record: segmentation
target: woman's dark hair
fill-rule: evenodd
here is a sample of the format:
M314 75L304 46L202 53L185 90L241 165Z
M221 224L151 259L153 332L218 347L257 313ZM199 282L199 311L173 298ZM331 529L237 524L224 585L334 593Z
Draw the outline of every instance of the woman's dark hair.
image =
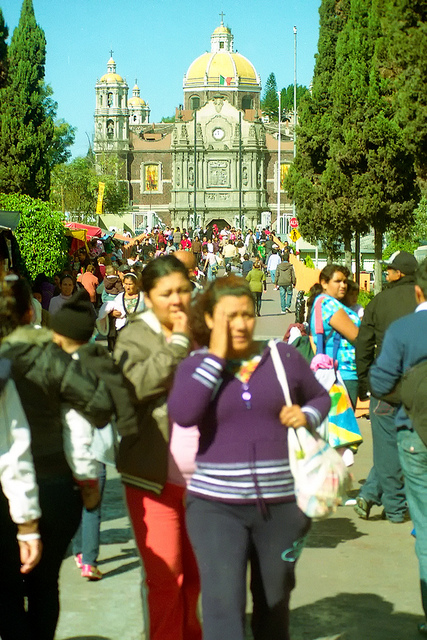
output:
M212 316L215 307L219 300L224 296L247 297L252 301L255 311L255 302L253 294L249 287L249 283L244 279L235 275L229 275L225 277L218 278L211 283L204 292L198 295L190 309L189 322L192 335L197 344L201 346L208 346L210 338L210 330L207 326L205 320L205 314Z
M181 273L188 281L189 279L188 271L183 263L174 256L169 254L170 255L161 256L150 261L144 269L142 273L142 289L147 295L156 285L158 280L173 273Z
M31 307L32 301L32 296L29 284L22 278L19 279L15 276L6 276L0 275L0 340L11 333L16 327L22 324L24 316Z
M340 272L347 278L349 277L350 273L349 269L346 266L337 264L329 264L324 267L319 276L319 282L315 284L310 288L309 293L309 297L307 301L307 317L310 318L312 308L316 298L323 292L323 288L321 284L322 281L328 283L333 277L336 272Z

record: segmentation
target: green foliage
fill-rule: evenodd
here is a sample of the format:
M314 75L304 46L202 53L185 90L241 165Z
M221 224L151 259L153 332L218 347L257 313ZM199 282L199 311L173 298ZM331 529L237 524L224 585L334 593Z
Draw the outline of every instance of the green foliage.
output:
M276 78L274 73L271 73L268 77L266 83L263 97L261 100L261 108L264 115L269 117L271 120L278 121L278 116L279 102Z
M0 209L21 212L20 222L15 232L15 236L18 242L22 261L20 267L21 271L33 281L39 273L45 273L48 277L52 276L65 265L67 257L67 247L62 220L62 215L54 210L49 204L39 199L34 199L27 195L8 194L0 193Z
M176 119L174 114L173 116L166 117L162 117L161 122L166 123L175 123Z
M8 53L8 76L6 86L0 90L0 107L1 111L0 134L0 190L7 193L25 193L33 197L48 198L50 183L50 171L48 153L54 134L54 126L52 118L46 111L46 102L47 92L44 84L46 43L44 33L36 22L32 0L23 0L19 24L14 31Z
M427 78L427 14L425 0L376 0L381 11L382 19L381 25L385 34L386 44L383 50L382 67L382 74L392 79L394 92L393 103L399 123L403 130L404 143L415 158L415 164L419 178L423 181L427 180L427 94L426 90Z
M419 244L418 242L410 239L408 239L400 238L402 239L390 237L387 241L386 246L383 251L382 256L382 260L387 260L391 255L397 251L406 251L410 253L413 253Z
M360 290L358 296L357 302L362 306L365 308L373 298L375 294L374 291L370 291Z
M8 29L4 21L3 13L0 7L0 88L4 86L6 82L7 72L7 47L6 40L8 36Z
M311 269L315 269L315 265L311 257L312 256L307 255L304 259L305 266Z
M415 219L415 223L413 231L414 236L419 242L419 244L423 245L427 244L427 197L423 195L418 206L414 213Z
M55 167L52 174L51 202L57 207L70 214L74 218L82 222L93 223L97 204L99 182L105 183L104 202L104 213L119 214L127 210L129 202L127 185L117 177L122 175L124 169L123 164L114 154L104 154L97 159L97 165L93 156L78 157L68 164L62 164Z
M281 108L283 113L289 116L293 114L294 106L294 85L292 84L281 90ZM308 93L309 93L309 89L305 86L297 84L296 87L296 105L298 110L299 105L302 98Z
M412 155L406 149L401 128L396 121L390 97L394 91L391 83L381 72L381 62L385 46L377 0L349 0L341 2L323 0L320 9L319 51L316 61L312 94L302 100L296 159L288 174L285 187L290 197L295 200L302 235L312 242L320 240L331 257L340 241L348 244L355 233L366 234L372 226L378 234L388 231L404 236L413 223L413 212L419 197Z

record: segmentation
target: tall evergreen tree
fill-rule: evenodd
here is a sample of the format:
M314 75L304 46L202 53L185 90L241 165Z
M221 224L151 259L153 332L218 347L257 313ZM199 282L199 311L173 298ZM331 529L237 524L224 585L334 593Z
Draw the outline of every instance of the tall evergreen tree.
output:
M281 90L281 105L282 113L289 116L293 113L294 105L294 86L295 85L291 84ZM297 84L296 89L296 106L298 111L299 104L302 98L309 90L306 86Z
M8 36L8 29L4 21L3 13L0 7L0 88L5 85L7 74L7 47L6 40Z
M414 155L417 173L422 182L427 180L427 8L426 0L380 0L379 5L382 17L382 27L385 34L386 42L383 53L383 65L381 70L383 75L392 79L395 91L394 104L400 126L403 128L405 144Z
M336 66L336 45L338 37L346 22L349 9L349 0L323 0L319 9L320 25L318 47L311 94L307 93L303 96L299 110L299 126L297 132L297 156L289 171L285 186L291 199L295 201L301 233L308 240L314 243L321 241L330 259L336 258L345 228L344 220L339 215L336 220L331 217L330 205L334 194L329 194L323 182L325 172L330 155L330 144L333 125L331 115L333 100L331 88Z
M278 121L278 113L279 103L277 85L275 75L272 71L268 77L266 83L264 91L264 95L261 101L261 107L263 114L267 116L272 120Z
M47 90L44 83L46 42L43 30L36 23L32 0L23 0L19 24L14 31L8 53L8 83L0 92L1 121L0 126L0 190L9 193L21 193L47 200L49 196L50 180L50 172L48 152L54 133L54 125L46 107Z

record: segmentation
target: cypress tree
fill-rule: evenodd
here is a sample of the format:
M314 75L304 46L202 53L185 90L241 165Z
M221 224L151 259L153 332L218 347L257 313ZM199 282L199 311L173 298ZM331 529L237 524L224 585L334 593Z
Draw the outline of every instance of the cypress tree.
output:
M7 47L6 40L8 36L8 29L4 21L3 13L0 7L0 88L3 87L6 81L7 73Z
M0 190L6 193L21 193L47 200L49 196L50 182L50 173L48 151L51 144L54 130L52 118L46 112L47 87L44 83L46 42L43 30L36 23L32 0L23 0L19 24L14 31L8 53L8 78L6 86L0 92L1 121L0 126Z
M427 5L425 0L380 0L379 5L382 15L382 25L386 40L384 51L382 73L393 81L394 91L394 106L399 123L403 130L405 146L414 154L416 170L421 183L427 180L427 94L426 90L427 80Z
M314 243L321 242L331 260L337 257L345 228L341 217L332 221L330 208L333 201L333 193L328 192L324 184L324 176L330 156L330 146L333 124L331 115L333 100L331 89L336 67L336 45L338 37L346 22L349 9L349 0L323 0L319 9L320 24L318 46L311 93L307 93L302 97L299 112L299 126L297 130L297 154L294 162L289 171L285 186L291 199L295 201L300 230L304 238Z

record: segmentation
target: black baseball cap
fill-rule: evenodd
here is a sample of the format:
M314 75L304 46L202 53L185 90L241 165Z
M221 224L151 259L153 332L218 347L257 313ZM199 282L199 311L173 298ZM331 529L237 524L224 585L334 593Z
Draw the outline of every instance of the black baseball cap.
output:
M387 261L383 261L387 269L391 269L398 270L405 275L414 275L418 267L418 263L415 257L411 253L404 251L398 251L393 253Z

